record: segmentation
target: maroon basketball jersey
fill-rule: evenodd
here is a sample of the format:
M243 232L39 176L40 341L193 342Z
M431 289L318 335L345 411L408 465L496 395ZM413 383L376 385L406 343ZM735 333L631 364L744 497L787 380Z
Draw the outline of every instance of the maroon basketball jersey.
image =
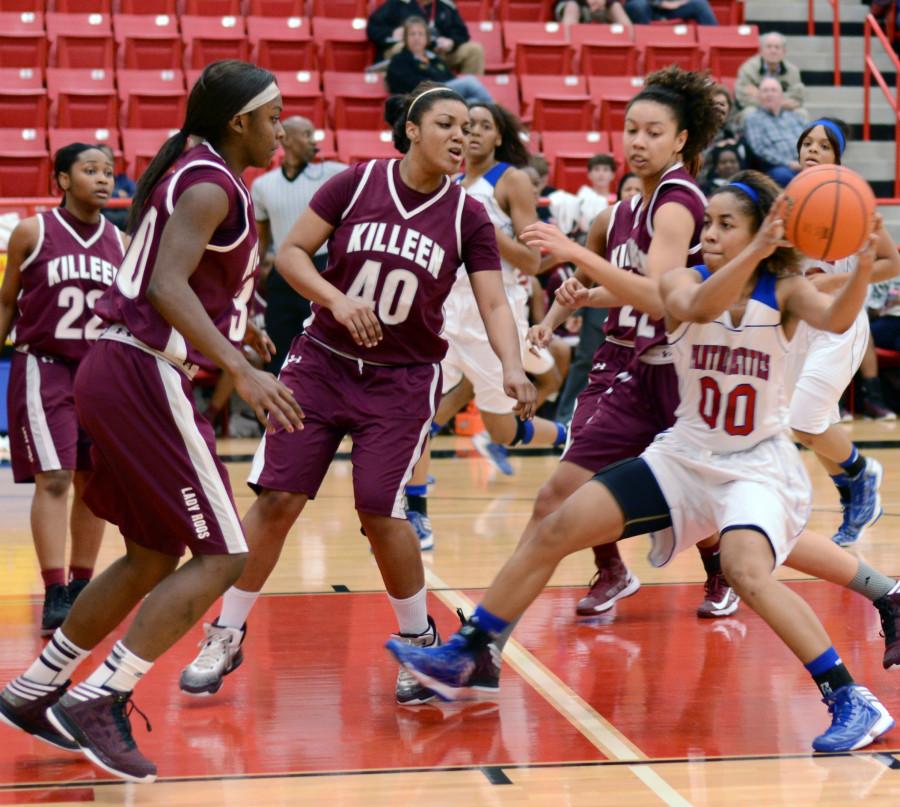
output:
M172 170L152 191L137 229L123 261L114 286L97 302L96 311L107 323L124 327L110 329L103 337L125 341L162 354L167 360L190 371L200 367L212 369L213 363L185 339L147 300L146 291L153 273L162 233L181 195L191 186L202 183L217 184L229 197L229 212L212 236L189 283L218 329L233 342L239 342L246 328L247 306L252 296L257 263L257 233L250 195L241 180L233 175L220 155L204 141L183 154L175 163Z
M19 311L12 338L19 350L49 354L70 361L78 361L85 355L91 341L98 338L102 330L101 322L93 310L98 299L112 284L124 254L121 236L115 226L102 216L98 224L85 224L61 207L37 214L39 232L37 245L21 266L21 291L17 302Z
M310 201L314 212L335 227L329 241L327 266L322 276L349 297L371 302L382 326L383 340L373 348L358 347L345 327L324 307L313 303L313 321L307 326L306 334L339 352L374 363L393 364L438 363L446 353L446 342L440 335L443 328L443 304L463 263L469 273L501 268L495 233L483 205L448 178L434 194L420 194L402 183L398 160L377 160L357 165L329 180Z
M646 261L653 235L652 215L665 203L679 203L690 212L695 222L686 263L691 266L701 263L700 239L706 203L705 197L694 179L679 162L666 171L649 201L644 205L642 196L636 196L624 204L619 204L612 218L607 240L607 254L614 265L641 274L646 274ZM653 319L647 314L626 305L617 309L614 321L611 310L607 326L613 330L614 340L634 344L637 356L652 347L666 342L664 319Z

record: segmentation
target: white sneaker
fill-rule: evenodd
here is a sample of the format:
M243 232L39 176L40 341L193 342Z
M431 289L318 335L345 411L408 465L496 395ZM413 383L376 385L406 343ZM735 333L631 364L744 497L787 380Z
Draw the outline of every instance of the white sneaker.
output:
M207 636L200 642L201 650L197 657L182 671L179 684L181 691L191 695L210 695L216 693L221 687L225 676L239 667L243 660L242 643L246 633L246 628L234 628L205 623L204 628Z
M423 704L435 698L435 693L420 683L405 667L401 666L397 677L395 694L397 703L405 706ZM392 638L417 647L433 647L442 644L433 619L428 615L428 628L424 633L417 635L399 634L392 634Z

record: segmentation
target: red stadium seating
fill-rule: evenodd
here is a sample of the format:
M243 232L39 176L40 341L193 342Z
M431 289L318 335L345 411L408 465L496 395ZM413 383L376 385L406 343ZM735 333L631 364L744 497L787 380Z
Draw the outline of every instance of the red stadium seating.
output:
M323 128L326 124L326 106L324 94L320 88L320 74L316 71L296 71L292 72L275 72L283 102L282 120L294 115L300 115L307 118L318 128Z
M335 71L352 72L365 70L374 60L375 52L366 35L366 19L332 19L324 17L315 17L312 21L313 36L319 47L319 67L324 71Z
M314 139L317 145L318 150L317 157L318 160L337 160L338 157L334 132L330 130L316 129L314 135Z
M574 52L569 42L566 26L555 22L502 22L503 37L507 50L507 57L514 60L516 72L521 76L528 74L563 75L571 73Z
M63 128L93 128L97 127L114 128L118 125L118 104L111 70L95 69L74 69L48 68L47 73L47 85L51 106L51 118L53 125Z
M48 5L48 11L63 13L83 14L98 13L110 15L114 12L112 0L49 0Z
M0 197L14 197L45 196L50 191L50 160L46 144L46 132L42 129L0 129Z
M45 32L43 14L27 11L21 12L5 11L0 13L0 67L45 67L47 62L47 38Z
M120 134L118 129L89 129L52 129L48 132L49 148L51 159L60 148L75 142L107 145L113 150L116 164L116 172L124 171L124 161L120 141Z
M241 0L183 0L183 9L181 13L193 16L222 17L227 16L239 16L242 12L242 5Z
M120 68L150 70L181 69L183 64L183 46L178 27L177 18L173 15L142 15L118 14L113 17L114 37L118 45L117 63Z
M608 153L610 149L608 133L595 131L575 132L563 132L549 131L541 134L543 152L551 167L551 183L553 187L575 193L586 181L587 162L594 155L600 153Z
M559 131L578 131L591 129L593 125L594 106L588 93L586 79L582 76L523 75L520 79L521 92L525 116L532 120L532 128L538 131L554 130Z
M497 19L504 21L526 21L530 22L551 20L553 16L552 10L556 0L500 0L496 15Z
M127 129L122 131L122 143L128 175L136 180L143 172L149 163L156 155L163 144L174 132L173 130L159 129L147 130Z
M185 69L201 69L210 63L224 59L248 60L250 47L246 36L243 18L230 16L222 17L188 16L181 16L182 38L186 46L185 57Z
M471 27L471 24L492 19L494 3L490 0L456 0L455 4L463 20Z
M336 132L338 159L346 163L352 163L377 158L402 157L393 146L391 130L373 131L345 130Z
M578 57L580 72L584 75L606 75L610 76L635 75L639 72L638 67L639 48L635 44L630 30L620 25L605 25L588 23L571 25L569 31L570 39Z
M518 77L514 74L487 74L479 77L479 78L492 97L494 101L517 116L521 115L521 109Z
M323 85L324 93L333 125L336 130L377 130L384 125L384 101L388 94L385 88L383 75L379 73L345 73L326 70L323 74Z
M109 15L98 14L74 14L48 13L46 17L47 35L50 42L49 64L59 68L95 68L112 69L114 65L114 43Z
M643 79L638 77L631 78L625 77L588 76L588 88L589 94L599 108L600 129L611 133L623 130L625 110L632 97L639 91L643 84Z
M179 128L184 120L187 96L184 86L184 76L181 70L146 71L142 70L121 70L117 72L118 94L121 105L122 125L128 128L155 128L164 127Z
M692 25L679 24L675 25L634 25L635 42L644 52L644 74L649 73L674 63L686 70L696 70L700 68L702 55L697 43L696 30Z
M20 129L31 128L45 129L48 125L48 101L47 92L43 84L43 71L36 68L0 68L0 121L3 127Z
M118 0L118 9L117 13L136 15L163 14L175 15L177 10L177 0Z
M743 24L744 20L744 4L743 0L709 0L710 5L717 19L720 26Z
M759 49L759 31L756 25L738 25L736 26L700 26L697 30L698 42L706 54L706 63L714 77L729 77L736 76L741 64L749 58L757 54Z
M260 66L273 71L312 70L316 68L316 49L313 41L309 19L300 17L279 18L259 17L247 17L248 38L252 47L251 60Z
M44 0L0 0L0 13L11 12L19 12L38 13L43 14L46 9Z
M367 0L312 0L312 9L311 14L315 17L322 17L346 19L364 19L368 18Z
M249 0L246 13L251 16L278 17L284 18L304 16L306 12L307 0Z
M513 69L513 63L505 58L501 28L498 22L483 21L467 25L471 41L481 44L484 52L485 60L485 72L489 74L494 73L510 73Z

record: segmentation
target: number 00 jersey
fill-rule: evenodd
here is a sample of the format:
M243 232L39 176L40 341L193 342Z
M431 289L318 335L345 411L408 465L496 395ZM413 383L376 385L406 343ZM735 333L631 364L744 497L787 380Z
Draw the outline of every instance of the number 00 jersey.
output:
M766 272L761 272L740 324L732 323L729 311L725 311L715 321L708 323L683 323L669 335L681 398L672 431L697 446L716 453L726 453L746 450L784 430L786 426L786 409L783 391L785 358L789 351L789 343L783 331L775 290L776 277ZM706 279L711 275L705 266L696 266L696 270Z
M118 230L103 216L98 224L84 224L62 207L37 214L38 240L34 249L21 265L21 290L17 303L19 311L12 339L17 348L23 352L44 353L70 361L79 361L102 330L101 322L93 313L95 302L113 282L123 255L122 241Z

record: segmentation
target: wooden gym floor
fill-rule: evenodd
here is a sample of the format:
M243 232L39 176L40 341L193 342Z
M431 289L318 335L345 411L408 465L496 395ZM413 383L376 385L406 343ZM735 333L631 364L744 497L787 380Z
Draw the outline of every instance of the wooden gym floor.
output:
M336 462L319 496L299 520L250 622L244 665L213 698L188 698L176 687L180 668L193 657L200 634L195 629L159 662L135 695L154 726L150 735L136 718L135 738L159 767L159 783L142 787L116 782L84 761L0 725L0 804L255 805L658 805L897 805L900 801L900 727L863 752L831 756L813 755L809 741L827 725L828 716L805 672L763 623L745 608L723 621L697 620L703 573L696 552L685 553L665 569L651 569L644 558L647 539L625 541L622 553L644 585L637 595L619 604L613 618L577 623L572 609L593 569L588 552L568 559L522 622L506 651L501 696L495 701L399 707L392 700L395 665L381 647L394 624L380 579L353 512L349 462ZM514 478L496 476L461 438L439 438L430 505L437 547L426 555L431 610L444 636L455 630L457 606L469 611L512 548L530 512L532 497L558 461L553 455L516 456ZM31 487L13 485L8 467L0 469L0 682L20 672L39 651L40 580L28 529ZM878 614L866 600L841 588L784 574L822 617L849 669L900 718L900 671L882 671ZM900 512L900 424L855 422L852 437L885 465L884 516L854 550L886 573L900 576L900 546L893 536ZM812 528L831 534L840 516L830 480L806 453L816 492ZM244 483L252 441L222 441L242 512L252 497ZM101 567L119 555L120 543L110 527L101 554ZM81 668L91 670L117 637L110 638Z

